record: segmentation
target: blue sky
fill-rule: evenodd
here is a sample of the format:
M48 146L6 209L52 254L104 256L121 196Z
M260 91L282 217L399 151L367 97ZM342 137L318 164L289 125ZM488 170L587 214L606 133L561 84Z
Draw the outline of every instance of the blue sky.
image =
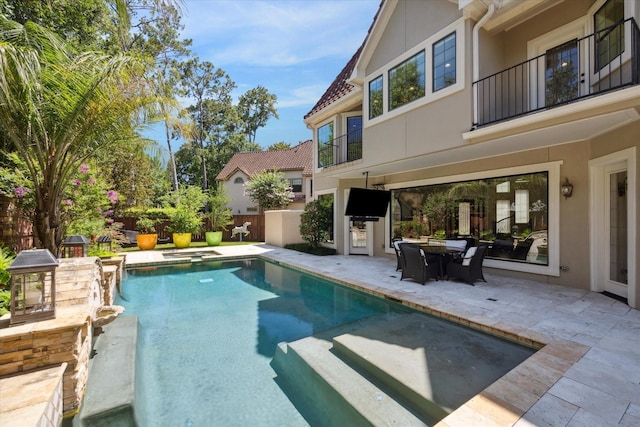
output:
M355 52L364 39L380 3L376 0L186 0L182 21L185 27L182 36L193 40L192 49L202 61L209 61L226 72L237 85L235 97L261 84L278 97L277 108L280 120L271 119L264 128L257 130L256 142L265 148L281 140L293 145L312 137L311 130L306 128L303 119Z

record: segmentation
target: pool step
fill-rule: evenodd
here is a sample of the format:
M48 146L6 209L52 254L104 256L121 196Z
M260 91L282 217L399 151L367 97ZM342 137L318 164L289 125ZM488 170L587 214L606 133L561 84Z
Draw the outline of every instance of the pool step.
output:
M278 381L301 413L312 425L325 426L347 425L352 426L426 426L424 422L378 387L361 375L331 351L332 342L316 337L309 337L290 343L279 344L271 364L278 375Z
M77 417L81 427L99 427L110 426L133 427L137 426L135 415L135 369L138 326L138 316L118 316L114 321L104 327L104 332L97 337L94 347L95 356L90 360L89 375L85 394Z
M459 384L443 375L454 369L465 370L453 365L451 360L443 365L437 351L430 354L428 350L434 348L434 335L430 329L434 319L427 321L424 315L412 314L382 324L337 336L333 340L333 352L370 378L374 378L376 383L389 393L402 399L403 404L426 420L437 421L442 419L469 398L467 389L457 390ZM441 340L446 340L450 337L442 336ZM445 343L440 348L446 348Z

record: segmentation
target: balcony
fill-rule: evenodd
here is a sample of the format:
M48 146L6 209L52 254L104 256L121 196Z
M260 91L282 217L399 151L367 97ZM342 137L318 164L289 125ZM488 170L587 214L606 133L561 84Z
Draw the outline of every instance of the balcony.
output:
M620 89L640 84L640 72L638 60L640 53L640 32L634 19L629 19L606 29L579 39L575 39L544 54L482 79L473 83L475 110L473 129L489 125L565 105Z
M362 159L362 128L351 131L351 132L324 143L319 142L318 153L318 168L334 166L353 161Z

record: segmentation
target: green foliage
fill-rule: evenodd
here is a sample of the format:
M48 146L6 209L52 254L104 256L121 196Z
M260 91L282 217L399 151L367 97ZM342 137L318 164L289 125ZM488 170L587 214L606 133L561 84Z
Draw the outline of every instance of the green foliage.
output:
M10 275L6 268L9 267L15 258L15 255L8 249L2 245L0 245L0 317L10 311Z
M269 93L267 89L262 86L258 86L249 90L239 97L237 109L246 135L249 142L255 142L257 129L265 126L268 120L272 117L279 119L275 106L277 102L277 96Z
M10 273L6 270L11 264L15 258L15 255L8 249L2 245L0 245L0 290L3 285L8 285L10 280Z
M419 238L423 236L431 234L427 225L421 222L417 221L404 221L396 224L394 228L394 236L404 237L411 238Z
M334 249L321 246L315 247L309 243L297 243L295 244L289 244L285 245L285 249L288 249L320 256L334 255L338 252Z
M294 195L288 181L284 178L284 174L278 171L265 171L251 177L250 181L245 184L245 193L249 198L260 206L262 210L273 209L281 209L287 207L294 197Z
M156 233L155 225L158 223L157 219L153 219L146 216L141 216L136 222L136 229L142 234L152 234Z
M200 212L205 205L207 200L207 196L199 187L193 186L187 186L171 192L168 196L166 200L170 207L166 211L168 217L171 224L169 231L176 233L195 233L199 232L202 226L202 222L203 214Z
M135 134L135 127L140 119L152 114L157 98L149 97L142 78L146 64L131 56L121 55L108 56L101 53L73 50L61 38L32 22L26 22L24 26L0 16L0 63L5 64L0 71L0 123L0 132L25 163L34 200L33 224L35 245L55 253L64 236L65 223L61 207L73 175L82 163L99 151L118 145L124 140L130 140Z
M304 211L301 215L300 229L301 237L313 247L318 247L323 242L327 241L330 235L330 229L333 223L333 211L332 204L319 198L306 204Z
M290 144L283 141L281 141L270 145L267 149L267 151L271 151L288 150L292 148Z
M206 213L212 231L218 231L227 230L227 227L234 224L232 210L227 205L230 200L225 188L222 184L218 184L215 192L210 190L207 204L208 212Z
M453 199L445 192L433 192L426 197L423 206L423 212L427 219L430 221L432 229L446 229L455 215L455 204Z
M119 198L117 192L110 190L109 186L99 173L92 173L89 164L82 164L67 186L65 192L61 210L62 212L63 228L65 235L83 235L88 237L94 235L102 235L104 230L113 223L113 208L117 203Z

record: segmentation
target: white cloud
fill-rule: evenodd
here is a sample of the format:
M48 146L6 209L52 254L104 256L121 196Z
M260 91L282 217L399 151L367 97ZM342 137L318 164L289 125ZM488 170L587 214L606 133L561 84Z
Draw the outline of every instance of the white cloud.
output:
M287 66L336 55L344 57L352 54L363 40L377 7L378 0L297 0L282 1L226 0L188 0L184 18L185 28L183 35L194 40L194 49L200 52L203 60L208 60L222 67L232 64L236 65Z

